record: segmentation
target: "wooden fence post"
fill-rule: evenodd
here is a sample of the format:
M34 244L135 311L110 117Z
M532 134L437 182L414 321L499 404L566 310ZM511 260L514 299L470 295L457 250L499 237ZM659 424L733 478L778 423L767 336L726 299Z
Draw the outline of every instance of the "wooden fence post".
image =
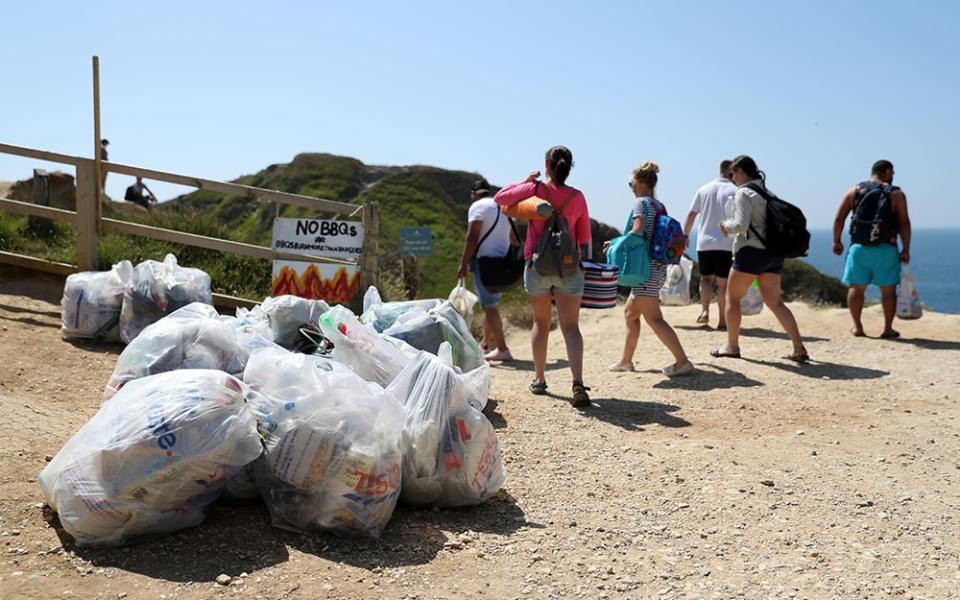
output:
M380 227L379 206L377 202L368 202L363 205L362 220L364 228L364 238L360 261L362 289L361 294L371 285L379 287L379 266L378 262L379 252L379 239Z
M98 252L97 215L99 200L99 183L94 160L86 159L78 159L76 173L76 205L77 219L76 223L77 245L77 261L80 271L98 270L99 257Z

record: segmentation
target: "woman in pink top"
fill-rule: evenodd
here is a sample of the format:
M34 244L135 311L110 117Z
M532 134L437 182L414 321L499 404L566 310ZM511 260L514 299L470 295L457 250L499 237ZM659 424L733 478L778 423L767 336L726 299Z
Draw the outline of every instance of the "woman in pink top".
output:
M535 371L535 377L529 388L532 393L542 395L546 393L545 366L551 315L551 299L556 302L559 323L565 342L569 364L573 378L573 404L578 407L590 405L588 389L582 381L583 341L579 326L579 310L584 288L583 270L579 268L574 276L542 275L533 267L533 254L538 241L550 220L535 220L528 222L524 250L527 266L524 273L524 286L533 308L532 346ZM493 200L502 206L510 206L534 196L550 202L556 212L560 212L583 257L590 257L590 223L586 200L581 192L565 184L573 164L572 153L566 147L556 146L547 151L545 160L546 182L539 181L540 171L533 171L523 182L507 185L498 192Z

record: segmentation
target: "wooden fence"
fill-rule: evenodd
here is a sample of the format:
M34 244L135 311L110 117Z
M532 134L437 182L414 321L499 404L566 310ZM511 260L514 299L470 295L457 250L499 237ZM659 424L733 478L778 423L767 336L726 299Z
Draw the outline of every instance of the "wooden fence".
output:
M351 266L360 266L362 289L377 283L379 276L378 264L379 208L376 202L357 205L226 182L218 181L0 143L0 153L71 165L75 168L76 196L76 210L72 211L0 197L0 209L21 214L69 222L76 226L77 252L77 266L9 252L0 251L0 262L27 268L60 274L96 270L99 266L99 232L112 232L156 239L185 245L269 260L290 260ZM299 253L277 252L267 247L188 233L103 217L100 210L99 170L156 180L260 200L303 207L320 212L352 217L360 212L365 232L361 255L358 261L311 256ZM214 293L214 303L223 306L251 306L255 301Z

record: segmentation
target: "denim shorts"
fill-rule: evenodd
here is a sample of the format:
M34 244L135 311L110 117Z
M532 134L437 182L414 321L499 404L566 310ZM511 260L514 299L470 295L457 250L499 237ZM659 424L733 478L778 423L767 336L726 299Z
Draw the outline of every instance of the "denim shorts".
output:
M733 261L732 268L738 271L754 275L758 275L766 273L781 274L783 270L784 262L784 257L773 254L766 250L750 246L746 246L738 250L734 256Z
M540 275L533 265L532 261L528 260L524 271L523 282L525 291L531 296L541 296L553 292L558 295L571 296L583 296L585 280L583 270L579 268L574 276L562 277L557 275L547 276Z
M502 297L502 293L494 293L487 290L482 284L476 258L475 258L471 265L476 293L478 297L480 306L483 308L494 307L498 305Z

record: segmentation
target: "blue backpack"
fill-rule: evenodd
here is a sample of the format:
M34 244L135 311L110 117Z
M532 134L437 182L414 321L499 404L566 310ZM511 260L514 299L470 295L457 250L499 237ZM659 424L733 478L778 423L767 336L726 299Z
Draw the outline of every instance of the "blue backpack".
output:
M681 224L676 220L668 216L665 207L662 211L658 210L650 244L650 259L669 264L679 264L686 246L686 241Z

